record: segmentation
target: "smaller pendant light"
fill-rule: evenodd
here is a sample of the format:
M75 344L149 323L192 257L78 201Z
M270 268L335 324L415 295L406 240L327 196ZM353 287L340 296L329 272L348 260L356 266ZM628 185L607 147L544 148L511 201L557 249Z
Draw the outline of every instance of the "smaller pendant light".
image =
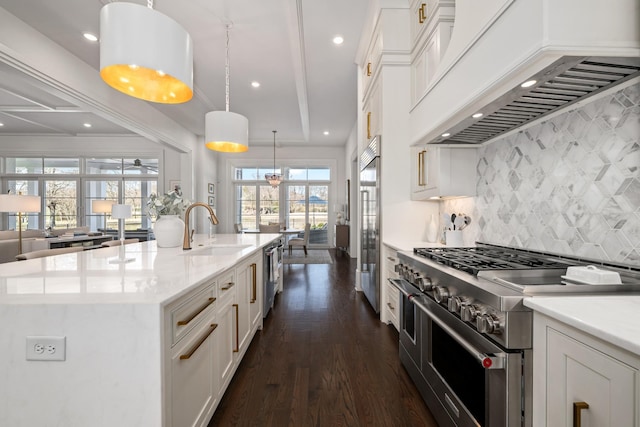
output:
M276 130L273 130L274 137L273 148L273 173L269 174L269 173L265 174L265 179L273 188L277 188L279 184L284 180L281 174L276 173L275 159L276 137Z
M229 59L229 31L232 24L226 24L226 60L225 64L226 100L226 111L212 111L207 113L205 117L205 146L213 151L228 152L246 152L248 149L248 121L246 117L229 111L230 64Z
M138 4L123 2L109 3L102 8L100 14L100 75L108 85L121 92L136 98L157 103L174 104L187 102L193 97L193 42L188 32L174 20L153 9L153 0L147 0L147 7Z

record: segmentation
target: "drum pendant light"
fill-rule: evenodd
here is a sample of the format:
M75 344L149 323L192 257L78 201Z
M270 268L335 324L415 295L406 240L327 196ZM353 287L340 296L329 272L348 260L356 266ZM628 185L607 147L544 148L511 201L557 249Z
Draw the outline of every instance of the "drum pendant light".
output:
M153 9L153 0L148 0L147 7L138 4L122 2L109 3L102 8L100 14L100 75L107 84L117 90L133 97L148 101L169 104L185 103L193 97L193 42L188 32L174 20Z
M225 64L226 104L226 111L212 111L207 113L205 117L205 146L209 149L222 152L246 152L248 149L248 119L240 114L234 113L229 111L229 83L230 79L229 50L229 31L232 24L226 24L226 60Z
M282 175L276 172L275 154L276 142L276 130L272 131L274 135L273 152L273 173L269 173L265 174L265 179L273 188L277 188L283 179Z

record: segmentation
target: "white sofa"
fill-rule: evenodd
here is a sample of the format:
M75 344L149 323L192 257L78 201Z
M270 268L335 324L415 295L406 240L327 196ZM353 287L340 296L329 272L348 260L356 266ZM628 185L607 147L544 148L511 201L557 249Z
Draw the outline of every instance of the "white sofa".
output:
M15 257L19 254L18 231L11 230L7 231L0 231L0 263L3 263L16 261ZM45 234L43 230L23 230L22 233L22 253L31 252L31 243L38 238L44 238ZM79 227L72 229L58 229L50 231L50 235L58 236L71 231L89 233L89 227Z

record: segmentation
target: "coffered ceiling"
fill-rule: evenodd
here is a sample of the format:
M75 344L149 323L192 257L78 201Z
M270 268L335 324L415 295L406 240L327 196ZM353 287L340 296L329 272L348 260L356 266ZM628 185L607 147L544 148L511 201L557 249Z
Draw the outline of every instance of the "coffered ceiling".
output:
M267 145L272 142L272 130L278 130L278 145L344 145L356 120L357 103L356 94L357 70L355 62L356 52L370 0L188 0L155 0L155 9L178 21L190 34L194 42L194 98L185 104L175 105L151 104L158 110L195 134L204 135L204 115L211 110L225 110L225 24L231 22L230 49L231 74L230 110L245 115L249 121L250 144ZM130 130L74 104L73 100L4 64L0 64L0 135L90 135L131 134ZM82 36L83 32L99 33L99 11L109 0L0 0L1 7L57 43L99 72L99 43L91 43ZM345 40L342 45L335 45L331 39L340 34ZM253 80L261 83L259 88L251 87ZM146 0L136 0L135 3L146 5Z

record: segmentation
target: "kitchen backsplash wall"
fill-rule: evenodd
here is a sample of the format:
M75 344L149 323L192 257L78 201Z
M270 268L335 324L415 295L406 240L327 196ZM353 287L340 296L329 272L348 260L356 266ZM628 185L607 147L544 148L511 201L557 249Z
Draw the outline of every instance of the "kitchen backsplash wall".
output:
M464 231L466 244L479 241L594 259L640 265L640 82L577 108L571 110L479 149L477 197L444 201L441 208L445 212L463 212L472 215L473 224Z

